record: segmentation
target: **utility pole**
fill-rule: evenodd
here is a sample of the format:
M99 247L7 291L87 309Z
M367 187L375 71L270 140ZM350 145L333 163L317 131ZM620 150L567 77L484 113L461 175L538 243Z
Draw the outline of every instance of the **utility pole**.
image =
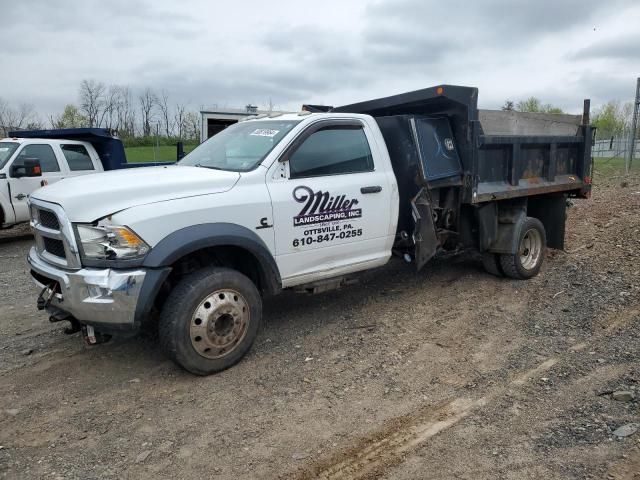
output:
M636 95L635 94L634 110L631 127L629 147L629 151L625 170L628 175L631 168L633 159L634 158L636 138L637 137L640 112L640 76L637 80Z

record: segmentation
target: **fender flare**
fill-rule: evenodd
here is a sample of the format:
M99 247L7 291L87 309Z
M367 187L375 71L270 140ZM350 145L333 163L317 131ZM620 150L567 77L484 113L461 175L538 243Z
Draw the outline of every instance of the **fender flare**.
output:
M169 267L179 259L191 253L207 248L219 246L232 246L242 248L250 252L259 261L261 279L265 292L272 295L277 293L283 288L280 273L274 258L263 240L254 232L245 227L229 223L207 223L186 227L170 234L153 247L143 262L143 267L155 269Z

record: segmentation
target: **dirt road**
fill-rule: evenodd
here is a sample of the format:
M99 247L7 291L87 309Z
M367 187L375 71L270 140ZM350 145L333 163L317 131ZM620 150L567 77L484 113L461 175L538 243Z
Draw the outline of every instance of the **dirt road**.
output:
M265 303L266 324L249 356L237 366L213 377L198 378L181 371L159 353L153 340L137 338L87 348L78 335L69 336L35 309L33 292L24 260L30 239L1 240L0 377L0 478L69 478L372 479L525 479L640 478L640 432L624 437L613 433L620 427L639 422L640 372L640 177L632 177L624 188L618 179L599 182L590 201L577 201L569 211L566 252L551 252L540 275L527 283L496 278L484 273L473 255L439 259L419 275L398 261L365 276L359 285L316 296L286 294Z

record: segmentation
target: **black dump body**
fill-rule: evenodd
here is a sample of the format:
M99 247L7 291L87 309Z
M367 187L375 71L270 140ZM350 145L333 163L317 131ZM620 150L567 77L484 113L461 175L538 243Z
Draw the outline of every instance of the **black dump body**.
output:
M335 108L334 112L369 114L375 118L384 137L398 183L400 203L395 252L406 257L408 253L420 269L437 251L473 247L482 252L513 255L519 226L528 217L537 218L544 226L547 243L550 248L564 248L566 196L588 197L590 193L592 129L588 123L588 100L582 116L483 110L477 108L478 89L469 87L442 85L416 91Z
M572 196L588 197L590 189L591 146L592 130L588 122L588 111L584 123L581 116L482 110L477 109L478 88L442 85L416 91L334 108L334 112L363 113L375 117L385 139L399 184L402 202L413 196L425 181L433 188L446 184L461 186L461 202L470 204L556 192L563 192Z

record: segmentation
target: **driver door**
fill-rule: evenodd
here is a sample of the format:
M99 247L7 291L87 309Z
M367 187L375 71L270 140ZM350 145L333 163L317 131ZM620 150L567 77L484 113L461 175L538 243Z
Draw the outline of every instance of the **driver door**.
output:
M310 125L294 142L275 167L275 172L267 182L272 201L276 248L276 258L285 287L333 277L368 268L374 264L387 261L390 251L389 214L392 194L387 174L377 169L374 163L375 142L370 141L371 136L365 123L355 120L329 120Z

